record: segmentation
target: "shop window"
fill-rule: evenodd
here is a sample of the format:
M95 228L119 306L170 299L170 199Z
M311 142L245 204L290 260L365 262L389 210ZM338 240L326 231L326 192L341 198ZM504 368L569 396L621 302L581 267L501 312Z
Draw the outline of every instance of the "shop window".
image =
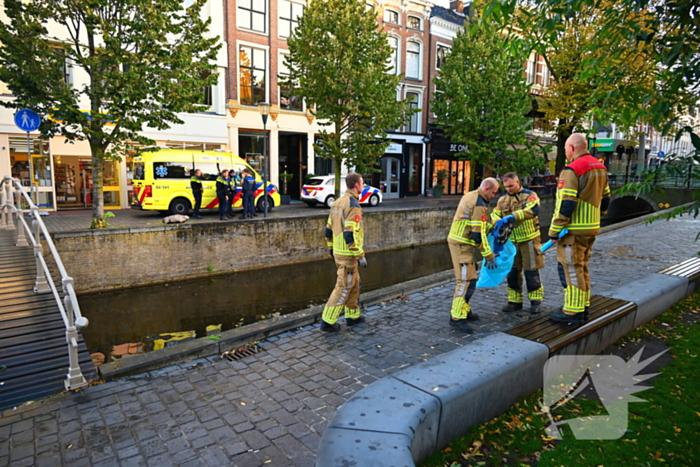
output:
M263 132L259 131L249 131L239 131L239 135L238 139L239 143L239 152L241 157L254 169L262 176L262 156L264 153L265 138Z
M52 186L52 177L48 143L37 138L30 138L29 149L25 137L10 136L9 139L11 172L12 177L20 180L23 186L30 186L30 156L31 158L31 166L34 186ZM28 158L28 149L31 153Z
M119 178L120 167L119 162L110 160L105 160L103 164L103 187L119 187L120 176Z

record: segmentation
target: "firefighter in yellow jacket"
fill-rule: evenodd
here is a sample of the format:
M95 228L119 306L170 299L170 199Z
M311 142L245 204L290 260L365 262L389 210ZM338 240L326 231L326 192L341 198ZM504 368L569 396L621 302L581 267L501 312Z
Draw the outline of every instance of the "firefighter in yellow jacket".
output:
M456 211L447 240L452 260L456 281L456 286L451 309L450 326L462 332L469 333L474 331L466 321L475 321L479 319L477 315L471 311L469 301L476 286L477 278L474 257L474 250L477 246L487 262L486 268L496 269L495 254L491 251L487 238L488 233L491 227L488 214L488 203L496 194L499 188L499 182L493 178L485 178L477 190L471 191L463 196Z
M364 187L363 177L356 173L350 173L345 178L347 189L344 195L334 202L331 208L325 231L325 236L327 244L335 261L337 269L337 279L335 287L324 309L322 316L321 331L330 332L339 332L340 326L337 321L341 313L345 314L347 326L353 326L365 321L361 315L358 301L360 292L360 280L358 267L368 267L363 248L364 236L362 228L362 210L358 198Z
M507 277L508 304L501 311L511 312L523 309L523 286L522 274L524 270L525 282L530 303L530 314L538 314L544 295L544 290L542 284L539 270L544 267L544 256L540 249L540 232L538 216L540 202L539 198L535 192L522 187L518 177L515 173L509 172L502 177L502 181L507 193L500 197L494 210L491 215L491 219L494 224L512 219L514 227L509 237L516 247L516 254L512 268Z
M548 235L554 242L564 227L570 232L557 242L557 255L559 276L565 290L563 308L550 314L550 320L571 324L583 323L587 318L587 311L590 304L591 287L588 266L592 246L600 230L600 219L606 213L611 196L606 167L588 153L586 137L582 134L572 134L565 143L565 152L569 164L562 170L557 187L555 210Z

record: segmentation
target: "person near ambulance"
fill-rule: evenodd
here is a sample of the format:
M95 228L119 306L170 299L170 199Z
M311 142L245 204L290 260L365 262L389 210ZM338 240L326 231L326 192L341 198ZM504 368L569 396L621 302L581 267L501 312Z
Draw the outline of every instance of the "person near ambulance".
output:
M530 314L538 314L544 296L544 292L539 271L544 267L544 256L540 249L540 230L538 217L540 202L536 192L523 188L516 173L510 172L503 175L502 180L506 193L498 199L497 204L491 215L491 219L497 229L505 222L513 222L513 228L509 238L514 244L516 248L516 254L512 268L507 277L508 304L501 310L505 312L511 312L523 309L523 271L530 304Z
M228 198L228 210L227 214L229 218L233 218L234 214L233 210L234 208L236 188L240 181L240 176L232 168L229 173L230 188Z
M228 214L229 206L228 202L230 189L229 169L223 169L216 180L216 192L218 200L220 220L225 220L229 218Z
M557 244L557 256L559 276L564 288L564 303L562 309L551 313L550 320L570 324L584 323L588 317L591 289L588 265L593 244L600 230L600 219L607 211L611 194L608 182L607 167L588 153L586 136L579 133L570 136L565 143L565 153L569 164L562 170L557 186L555 210L548 234L551 240ZM558 240L558 236L563 229L567 229L569 233Z
M467 193L461 199L454 217L447 240L451 255L456 282L456 286L452 302L450 326L462 332L471 333L474 329L466 322L479 320L478 316L472 312L469 301L474 292L477 281L476 267L474 257L475 248L479 248L482 255L486 260L486 267L490 269L496 269L495 255L490 248L487 236L491 227L488 214L488 203L497 193L499 189L499 182L494 178L486 178L481 183L478 189Z
M242 219L256 217L254 197L256 186L255 178L253 176L250 170L246 168L242 173L242 179L241 183L242 189L242 196L243 212L239 219Z
M200 169L195 169L194 173L191 177L190 184L195 202L193 213L193 217L196 219L200 219L204 218L200 215L200 208L201 208L203 192L204 192L202 181L202 173Z
M362 176L356 173L350 173L345 178L347 189L343 196L334 202L329 215L325 232L325 238L337 268L337 279L335 287L323 311L320 329L325 332L336 332L340 330L340 326L337 322L340 315L344 313L347 326L353 326L366 321L359 307L360 284L359 267L367 267L367 261L363 250L364 236L362 228L362 209L359 202L359 195L364 188L364 182Z

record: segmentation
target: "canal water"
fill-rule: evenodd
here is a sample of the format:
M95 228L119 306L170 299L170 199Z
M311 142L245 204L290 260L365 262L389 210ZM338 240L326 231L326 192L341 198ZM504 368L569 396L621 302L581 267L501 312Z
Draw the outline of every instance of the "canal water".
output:
M153 340L168 339L163 333L194 331L197 337L206 336L206 327L220 324L223 331L271 317L300 310L312 305L325 303L335 284L336 270L331 257L325 260L296 264L152 286L131 288L125 290L82 295L78 297L82 314L89 319L90 325L82 331L89 352L102 352L109 359L113 346L128 343L143 343L143 350L153 350ZM435 244L371 253L367 255L368 267L361 270L362 292L370 291L450 269L451 261L446 241Z

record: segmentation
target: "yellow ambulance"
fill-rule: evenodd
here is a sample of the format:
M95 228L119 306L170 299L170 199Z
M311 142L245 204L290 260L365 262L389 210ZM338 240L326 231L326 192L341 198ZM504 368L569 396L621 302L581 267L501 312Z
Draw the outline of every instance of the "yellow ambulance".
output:
M152 210L166 213L187 215L194 206L195 201L191 191L190 180L196 168L202 171L202 183L204 190L202 201L202 209L218 208L218 199L216 195L216 179L223 169L234 170L237 175L245 168L251 169L256 181L255 204L258 211L263 211L265 199L268 204L268 210L280 205L281 199L276 186L267 181L266 196L263 196L262 178L246 161L230 153L219 151L203 151L172 149L160 149L156 151L143 153L133 159L133 166L132 170L134 195L131 209ZM237 186L234 193L234 208L242 208L242 188Z

